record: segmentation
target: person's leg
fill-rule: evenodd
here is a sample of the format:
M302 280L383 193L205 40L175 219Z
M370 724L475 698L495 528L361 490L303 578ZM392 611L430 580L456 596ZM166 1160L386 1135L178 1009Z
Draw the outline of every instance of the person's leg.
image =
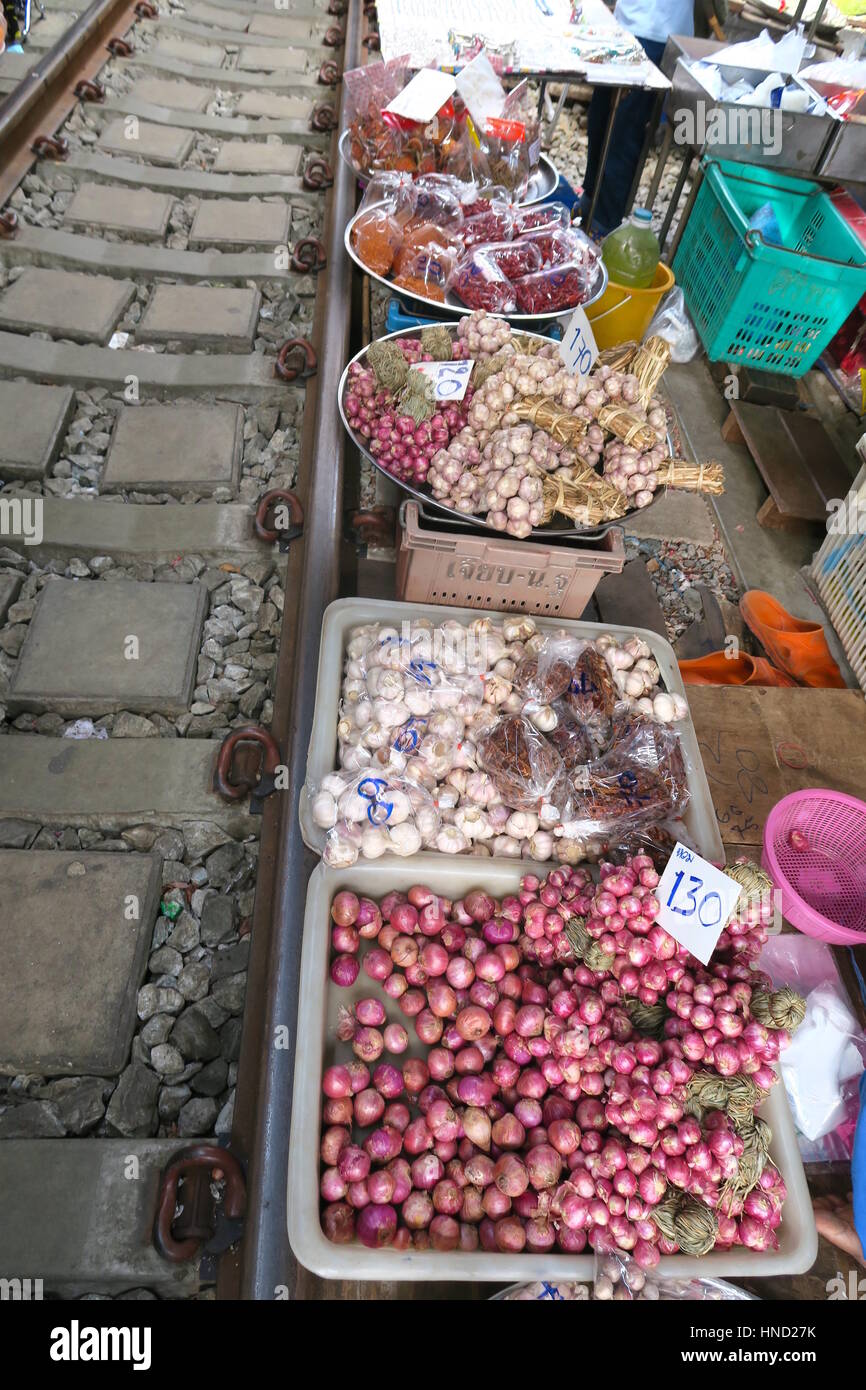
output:
M596 88L592 96L588 110L587 125L587 162L583 182L583 191L580 204L580 215L585 223L596 182L602 146L611 104L611 91L607 88Z
M626 204L643 145L646 126L651 116L655 99L652 90L627 91L620 102L616 117L595 211L593 233L604 236L619 226L625 214ZM595 117L595 128L588 131L590 143L581 212L585 222L591 196L598 174L598 168L610 104L610 93L599 88L593 95L590 107L590 120L598 98L603 95L607 98L602 112ZM646 40L640 40L652 62L659 62L664 49L664 44ZM592 157L592 181L589 180Z

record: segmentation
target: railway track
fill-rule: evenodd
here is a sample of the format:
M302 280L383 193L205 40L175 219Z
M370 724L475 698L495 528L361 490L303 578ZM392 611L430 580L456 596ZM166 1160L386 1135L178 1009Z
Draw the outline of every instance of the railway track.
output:
M340 16L309 0L287 7L221 0L98 2L72 22L0 104L0 918L0 1186L13 1183L22 1213L4 1213L3 1277L44 1279L46 1292L193 1296L216 1281L218 1297L291 1298L302 1289L286 1239L285 1194L302 904L310 863L294 823L313 702L321 615L338 590L344 484L336 388L349 348L352 279L341 236L354 202L354 181L336 162L340 68L360 62L362 18L359 0ZM72 1187L77 1209L98 1203L111 1217L84 1230L68 1216ZM181 1191L183 1212L172 1228L180 1157L191 1166ZM220 1175L215 1213L208 1196L214 1171ZM135 1184L122 1164L135 1158Z

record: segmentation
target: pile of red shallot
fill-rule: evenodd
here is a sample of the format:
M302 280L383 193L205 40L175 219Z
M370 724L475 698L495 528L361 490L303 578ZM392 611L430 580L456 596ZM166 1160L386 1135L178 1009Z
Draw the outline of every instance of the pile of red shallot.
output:
M722 933L713 961L706 969L660 926L653 861L640 853L619 867L603 862L598 883L585 870L559 866L544 880L526 874L517 893L498 901L479 888L452 902L419 885L376 901L341 890L333 900L331 981L352 991L353 1009L342 1007L338 1032L347 1054L324 1071L321 1154L322 1225L329 1240L378 1248L531 1252L620 1249L648 1270L664 1255L743 1245L759 1252L776 1246L786 1186L767 1155L769 1129L753 1112L777 1078L773 1064L790 1038L785 1029L757 1021L797 1013L753 963L765 938L771 900L751 899Z

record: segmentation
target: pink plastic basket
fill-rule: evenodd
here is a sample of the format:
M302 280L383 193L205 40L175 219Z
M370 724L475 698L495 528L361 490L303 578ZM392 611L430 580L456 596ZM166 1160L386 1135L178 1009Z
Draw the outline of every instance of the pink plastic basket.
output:
M866 938L866 803L848 795L825 789L809 789L786 796L774 807L764 826L762 864L780 892L783 916L800 931L837 945L862 944Z

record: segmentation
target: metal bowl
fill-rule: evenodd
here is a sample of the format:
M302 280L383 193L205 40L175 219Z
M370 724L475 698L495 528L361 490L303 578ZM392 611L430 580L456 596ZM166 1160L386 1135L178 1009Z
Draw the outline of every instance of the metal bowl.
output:
M371 270L359 257L352 244L352 233L360 211L347 224L344 239L345 250L361 271L377 281L400 298L421 305L438 316L445 314L465 315L472 311L452 291L447 292L443 302L413 293ZM511 324L528 325L557 321L565 325L571 317L576 306L567 309L538 314L511 313L503 315ZM608 270L599 255L595 285L592 292L581 304L584 309L601 298L608 286ZM385 203L373 204L364 210L365 215Z
M537 169L530 179L526 194L520 201L519 206L528 206L542 201L551 195L558 186L560 177L557 168L548 155L541 152ZM341 133L338 143L340 157L356 176L361 186L366 187L367 177L358 170L352 161L349 150L350 144L350 132L347 128Z
M350 427L344 408L344 400L350 366L355 362L364 362L368 349L364 348L351 359L342 374L338 389L338 407L344 427L351 440L368 461L385 477L428 507L433 507L452 522L490 531L492 535L503 536L507 534L488 524L482 515L462 513L435 498L428 487L414 485L399 479L383 466L369 450L367 442ZM612 527L623 527L629 516L646 512L646 507L628 512L626 516L594 526L564 525L554 516L546 526L534 528L529 539L546 540L576 538L593 539L603 537ZM384 335L379 341L407 337L420 337L422 328L415 328ZM543 342L551 341L543 335L521 330L522 336L535 338ZM452 336L456 331L456 325L445 324ZM662 495L664 489L659 489L652 502ZM668 438L668 448L670 452L671 442Z

